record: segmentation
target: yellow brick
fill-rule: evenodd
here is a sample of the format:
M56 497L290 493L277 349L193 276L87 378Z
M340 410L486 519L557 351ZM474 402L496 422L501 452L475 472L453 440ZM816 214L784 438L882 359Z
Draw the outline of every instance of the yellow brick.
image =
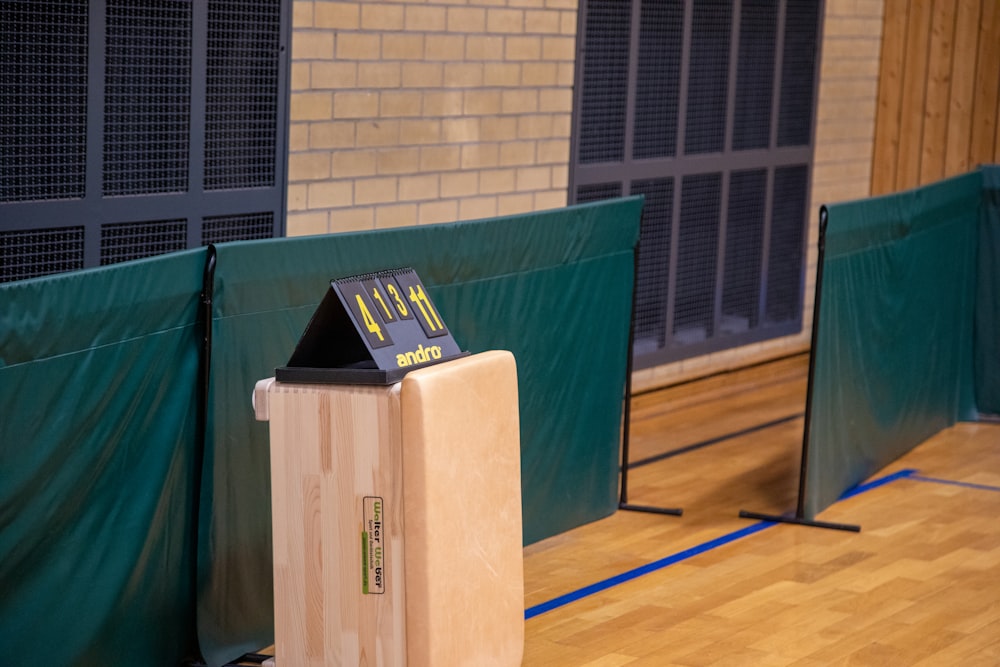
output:
M574 63L570 62L571 63L558 63L558 70L557 85L566 87L574 85L575 67Z
M436 174L419 174L421 175L405 176L399 178L399 201L418 201L438 198L439 188L439 176Z
M463 113L466 115L495 115L500 112L501 104L501 95L500 91L492 90L472 90L464 92L463 107Z
M569 160L570 142L564 139L553 139L539 142L538 147L538 164L567 164Z
M441 87L443 80L444 65L439 63L411 62L403 63L403 78L402 87L430 88Z
M577 18L577 13L574 11L562 11L560 18L560 33L565 35L576 36L577 28L578 23Z
M565 190L554 190L546 192L539 192L534 194L534 210L544 210L565 207L567 204L567 196Z
M379 35L352 33L340 33L337 38L336 49L336 58L343 60L378 60L380 52L380 40Z
M360 3L336 2L317 1L315 5L314 14L314 23L316 27L346 30L353 30L359 27Z
M432 224L448 222L454 222L458 216L458 206L456 201L442 201L420 204L418 208L418 224Z
M384 119L376 122L358 122L357 127L357 135L356 144L360 147L393 146L399 144L400 124L398 120Z
M446 143L462 143L479 141L480 137L480 124L478 118L451 118L445 119L441 122L442 134L442 140Z
M465 52L465 37L460 35L435 35L426 41L425 58L428 60L455 61L463 59Z
M533 210L534 197L530 194L519 194L501 195L498 199L498 207L497 214L502 216L513 215L529 212Z
M441 196L448 198L464 197L477 194L478 192L478 172L472 171L461 171L459 172L442 174L440 178Z
M512 6L516 6L528 8L543 8L546 4L545 0L510 0L506 3Z
M353 189L351 182L339 181L312 182L308 186L308 209L343 207L352 205Z
M504 143L500 145L500 160L499 164L503 166L518 166L535 164L536 141L517 141Z
M557 114L553 116L552 131L552 137L563 137L568 138L570 135L572 127L572 116L569 112L565 114Z
M544 5L548 8L557 9L576 10L579 2L579 0L546 0Z
M299 92L291 94L290 105L290 117L291 121L331 119L332 115L332 97L330 93L318 92Z
M332 34L313 31L297 31L293 37L292 42L292 61L311 60L326 60L332 58L334 51L334 38Z
M484 67L484 85L496 87L509 87L521 85L521 65L517 63L486 63Z
M306 123L291 123L289 129L289 152L297 152L305 150L309 148L309 125Z
M484 197L464 198L459 201L459 220L473 220L494 217L497 215L497 197Z
M499 163L499 144L493 143L480 143L461 147L461 168L466 169L479 169L485 167L496 167Z
M527 90L503 90L502 97L501 112L505 114L511 114L532 113L538 111L538 92L529 89Z
M572 113L572 108L573 98L571 89L548 89L539 92L539 110L543 112L550 112L559 113L559 112Z
M486 9L467 7L449 7L447 11L446 23L448 31L466 34L484 32L486 24Z
M417 91L386 91L380 94L380 101L379 116L384 117L412 117L421 115L423 95Z
M308 90L310 87L310 64L303 62L294 62L291 64L290 85L290 89L293 91Z
M377 208L375 214L375 227L379 229L411 226L416 224L417 214L417 204L395 204L393 205L384 205Z
M298 153L289 155L288 176L290 182L296 182L326 179L330 177L330 155L326 152L312 152L308 153Z
M487 12L487 32L493 33L518 34L524 32L524 12L520 10L502 9L489 9Z
M517 125L516 136L523 139L530 138L546 139L554 137L553 130L553 115L541 114L517 117Z
M558 34L560 31L560 23L561 13L557 11L545 10L530 10L525 13L525 32L532 33Z
M358 86L362 88L399 88L401 81L401 67L399 63L389 62L363 63L358 63Z
M448 91L446 92L428 92L424 94L423 103L423 114L425 117L458 116L463 114L463 93L460 91Z
M420 149L420 162L419 169L422 171L445 171L454 170L460 168L461 162L461 147L455 146L425 146Z
M332 159L332 175L336 178L353 178L376 175L376 153L372 150L342 150L333 152Z
M405 16L405 31L416 31L431 32L442 31L446 29L446 8L433 6L429 7L420 7L411 5L406 7Z
M384 150L379 152L377 158L377 167L379 175L398 174L410 174L419 172L420 149L416 148L396 148L394 149Z
M548 61L573 61L575 58L575 39L571 37L559 36L547 36L542 38L542 59Z
M313 2L299 1L294 1L293 6L292 25L294 30L309 28L313 27Z
M542 38L532 36L530 37L507 37L505 43L505 60L512 61L540 60L542 49Z
M309 130L309 148L354 148L356 137L356 123L349 121L336 122L316 123L311 124Z
M311 66L311 86L315 89L326 89L341 90L347 88L354 88L357 84L357 64L352 62L313 62Z
M524 63L522 83L527 86L553 86L557 84L558 80L558 67L556 63L536 62L538 63Z
M378 94L373 92L359 92L349 91L334 93L334 117L338 119L346 119L350 118L361 119L377 118L379 98Z
M357 207L350 208L331 211L330 216L330 223L331 231L338 233L369 230L374 228L374 209L370 207L361 208Z
M432 119L414 119L401 121L400 138L399 145L422 145L435 144L441 142L442 132L441 121Z
M398 201L398 179L394 177L380 177L382 178L364 179L354 181L354 200L356 205L365 205Z
M519 120L515 117L498 117L484 117L481 121L481 139L484 141L509 141L519 138Z
M363 30L384 31L393 31L402 30L404 26L404 7L377 2L365 2L361 8L361 26Z
M287 190L287 203L289 211L301 211L307 209L307 198L308 186L305 184L289 184Z
M466 36L465 56L466 61L487 61L496 60L503 51L503 37L497 36L473 35Z
M382 59L387 60L422 60L424 51L425 36L421 34L411 34L402 33L398 34L382 34Z
M524 167L517 169L515 179L516 191L527 191L544 190L551 187L551 169L548 167Z
M325 210L319 212L297 213L289 214L287 218L287 236L291 237L324 234L329 233L328 224L329 215Z
M504 193L515 191L516 187L516 169L497 169L495 170L485 170L481 173L480 182L480 194Z
M552 167L551 183L553 188L561 189L565 190L568 186L568 175L569 171L568 166L563 165L561 166L556 166Z
M477 87L483 85L483 74L484 68L482 64L478 63L448 63L444 65L444 72L443 85L446 87Z

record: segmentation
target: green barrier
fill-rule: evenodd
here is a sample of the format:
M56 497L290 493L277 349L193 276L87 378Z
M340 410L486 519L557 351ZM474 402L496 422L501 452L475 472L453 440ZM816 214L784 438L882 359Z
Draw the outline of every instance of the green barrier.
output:
M499 348L513 351L518 365L522 449L522 496L526 544L612 513L617 505L618 451L633 273L633 246L637 243L642 200L634 198L502 219L322 237L219 245L216 279L210 417L203 486L199 568L198 636L210 665L270 643L272 635L271 545L267 424L254 422L249 400L254 383L285 363L332 278L403 266L415 267L459 345L472 352Z
M979 411L985 414L1000 415L1000 166L981 168L983 179L978 242L978 280L976 302L975 343L976 397Z
M844 492L936 432L960 420L976 419L973 331L977 281L976 248L982 176L975 172L912 191L828 207L828 226L817 345L813 351L815 367L805 495L805 515L810 518L835 501Z
M196 250L109 268L0 285L0 403L5 407L0 427L0 629L7 663L41 665L174 665L197 650L192 614L195 541L192 528L199 350L197 314L206 251Z

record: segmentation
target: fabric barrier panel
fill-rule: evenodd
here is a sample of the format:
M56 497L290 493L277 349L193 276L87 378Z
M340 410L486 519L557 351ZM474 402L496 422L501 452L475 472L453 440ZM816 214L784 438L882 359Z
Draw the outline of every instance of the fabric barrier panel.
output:
M979 411L984 414L1000 416L1000 165L980 168L983 177L981 206L979 223L978 258L978 276L976 306L975 347L976 397Z
M199 636L208 664L216 664L271 642L273 605L267 424L254 421L249 398L255 382L284 365L333 278L405 266L416 268L459 346L471 352L506 348L514 353L518 366L522 452L522 493L526 544L613 513L617 505L618 460L633 276L633 249L638 237L642 198L629 198L501 219L329 236L219 245L216 277L210 418L203 488L199 564Z
M5 655L16 664L59 665L176 665L186 656L195 654L193 494L200 336L196 319L206 252L202 249L101 269L0 285L0 402L4 407L0 428L0 631Z
M975 172L912 191L829 207L824 268L814 380L805 503L806 516L812 518L850 488L930 436L958 421L976 418L973 366L973 329L976 277L976 243L981 175Z

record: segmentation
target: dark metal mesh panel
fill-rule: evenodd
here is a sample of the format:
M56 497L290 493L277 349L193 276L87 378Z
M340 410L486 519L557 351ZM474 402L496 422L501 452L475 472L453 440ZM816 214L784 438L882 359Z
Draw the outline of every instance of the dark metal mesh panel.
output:
M578 157L579 163L619 162L624 159L624 150L629 60L631 2L620 0L587 0L587 19L584 37L585 50L582 54L583 73L579 122L580 126Z
M202 236L202 244L219 243L230 241L273 238L274 218L273 213L269 212L262 213L208 217L203 219Z
M722 175L716 173L682 177L673 331L675 342L682 344L698 343L714 335L714 302L720 216Z
M756 0L750 3L743 3L741 11L732 149L739 150L767 148L770 144L771 112L776 40L778 5L777 0Z
M700 0L693 5L692 29L684 153L689 154L720 152L724 149L727 101L732 4L731 0Z
M80 269L84 268L84 247L85 229L81 226L60 228L0 232L0 282L19 280L56 273Z
M680 77L682 50L684 9L682 0L645 0L642 4L635 100L633 158L638 159L675 156L676 151Z
M274 184L280 94L278 89L281 16L279 0L211 0L208 5L209 21L205 165L204 188L210 190L267 187Z
M101 226L101 240L100 263L104 265L186 249L186 220L180 219L129 223L107 224Z
M811 139L813 98L817 52L819 9L820 2L796 2L788 2L785 26L777 141L778 146L808 145Z
M767 188L767 169L732 172L730 176L722 300L722 317L719 330L724 333L739 333L756 327L758 323L761 279L762 246Z
M605 183L603 184L596 184L579 186L576 193L576 202L581 203L619 197L622 196L622 183Z
M0 1L0 202L79 198L85 195L87 96L87 2L82 0L50 2L32 1Z
M805 220L807 215L806 198L808 183L808 167L804 165L776 168L774 178L773 209L770 237L769 265L767 278L766 317L769 322L781 322L799 319L801 309L802 273Z
M674 189L673 178L663 178L634 181L631 186L631 195L642 194L645 198L640 229L636 292L636 310L634 318L636 354L662 349L665 345L667 303L669 280Z
M106 21L104 153L103 191L106 196L187 191L188 186L191 59L191 3L177 0L148 3L131 0L108 0Z

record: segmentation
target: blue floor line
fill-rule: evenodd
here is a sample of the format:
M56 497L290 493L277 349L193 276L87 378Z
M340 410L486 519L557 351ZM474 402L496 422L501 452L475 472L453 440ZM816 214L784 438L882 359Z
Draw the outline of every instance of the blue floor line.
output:
M656 571L774 526L775 522L762 521L685 550L592 584L525 609L525 621L529 619L652 572ZM918 472L914 469L905 469L848 490L842 495L841 499L849 498L900 479L912 477Z
M950 480L919 475L912 475L910 478L917 481L929 482L933 483L950 485L973 489L1000 492L1000 487L996 486Z

